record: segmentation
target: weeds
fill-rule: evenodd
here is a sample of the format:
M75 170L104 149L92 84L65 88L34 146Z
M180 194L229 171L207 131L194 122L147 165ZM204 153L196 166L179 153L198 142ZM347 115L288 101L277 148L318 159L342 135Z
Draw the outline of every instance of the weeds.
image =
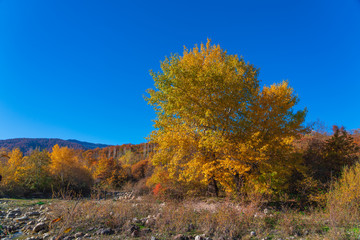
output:
M336 231L328 224L328 214L322 211L303 212L287 209L280 211L270 210L265 214L260 203L242 203L225 200L218 201L214 203L210 202L198 201L171 202L161 203L157 200L149 198L145 200L118 201L108 200L57 201L51 205L53 219L61 218L62 220L52 226L57 224L59 236L70 227L74 230L89 232L89 225L96 228L105 227L113 229L118 235L128 235L128 229L135 224L140 231L147 228L151 228L152 234L158 234L167 239L178 233L193 236L200 234L215 238L222 237L226 239L251 239L250 232L253 231L257 233L257 238L287 237L292 236L308 239L319 239L329 236L341 236L356 234L356 227L346 231ZM149 223L141 220L153 218L155 222Z
M100 229L111 228L116 237L125 239L131 237L129 229L135 227L141 234L139 239L148 239L155 235L159 239L172 239L175 235L180 233L189 236L204 235L213 239L222 237L226 239L286 239L290 237L297 239L359 239L360 231L360 222L338 223L330 221L332 215L325 209L311 208L301 212L284 206L281 210L269 207L265 210L264 202L258 201L235 201L223 199L208 199L177 202L163 202L150 197L134 200L104 200L77 198L66 195L64 199L58 199L48 200L7 200L6 204L2 204L2 210L5 211L5 206L21 206L30 208L41 202L46 204L46 217L50 220L49 233L53 236L59 237L72 236L78 232L88 233L100 239L112 238L101 235L97 236L96 232ZM255 237L251 232L256 233Z

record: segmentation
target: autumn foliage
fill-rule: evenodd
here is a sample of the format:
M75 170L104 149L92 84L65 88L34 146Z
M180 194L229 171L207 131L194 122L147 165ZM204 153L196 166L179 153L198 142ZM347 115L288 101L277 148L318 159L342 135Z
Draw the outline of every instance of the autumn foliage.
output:
M56 192L64 189L87 194L93 189L110 190L126 188L132 190L136 185L144 193L152 193L158 197L216 196L245 197L252 195L261 195L277 200L284 198L296 199L301 205L314 201L323 204L333 204L341 194L346 194L354 205L358 207L358 189L350 182L359 176L360 130L347 131L342 127L334 127L332 132L304 126L304 122L307 110L296 108L299 98L286 80L269 86L262 86L258 78L259 69L236 55L229 54L218 45L213 45L208 42L192 49L185 49L182 55L175 54L161 62L161 72L151 72L156 87L149 90L146 99L156 112L155 127L149 138L150 142L136 145L127 144L84 151L56 145L50 150L36 150L24 153L17 149L0 149L0 194L19 195L30 195L37 192L44 193ZM356 196L351 195L354 189ZM331 195L330 201L325 201Z
M135 164L131 167L131 173L134 178L138 180L142 179L146 177L149 171L149 162L146 158L145 160L142 160Z
M113 146L101 149L89 150L87 151L65 147L54 146L51 152L35 150L26 156L18 149L14 149L10 151L6 149L0 149L0 174L2 177L0 184L0 192L16 196L31 195L35 193L40 194L50 195L54 192L65 191L69 191L85 194L89 194L91 189L96 188L109 190L122 188L124 184L129 183L134 184L151 174L147 159L153 148L151 144L145 144L133 145L128 144L119 146Z
M92 188L97 188L109 190L122 188L131 185L139 188L139 192L145 193L152 192L156 197L165 198L192 195L211 195L216 191L215 185L220 196L229 193L218 183L204 184L200 181L194 181L190 184L172 177L165 168L154 167L151 162L151 156L154 146L143 144L139 145L125 145L101 149L85 151L55 146L51 152L35 150L25 156L19 149L8 150L0 148L0 174L2 178L0 189L3 193L16 196L29 195L36 193L50 194L54 191L57 192L62 189L71 190L85 194ZM351 134L343 128L334 127L334 133L313 131L302 135L292 143L291 151L278 153L276 160L279 164L275 166L275 159L266 163L272 165L265 171L259 172L254 170L248 174L240 192L249 194L259 193L274 197L286 194L291 198L296 198L302 203L317 201L325 202L326 194L331 188L331 184L342 176L342 168L346 166L350 167L357 163L360 151L355 139L354 130ZM349 169L347 174L351 178L357 178L352 173ZM144 184L146 180L152 191L146 189ZM347 186L343 183L341 192Z
M127 180L128 176L126 171L122 166L120 162L111 157L112 158L101 157L97 165L96 169L94 173L94 178L100 180L101 186L106 186L106 188L110 188L115 189L121 187L123 183Z
M147 91L150 96L146 99L154 108L157 114L155 125L156 129L151 135L151 141L157 145L156 151L152 158L152 163L156 166L154 178L162 172L166 172L170 179L190 190L194 186L199 190L211 187L216 195L221 191L239 193L248 188L255 188L259 191L271 193L276 184L281 185L280 181L286 177L287 167L297 163L288 157L292 149L292 141L306 131L302 124L307 110L294 111L294 107L298 101L297 97L289 86L287 82L261 88L258 79L259 70L236 55L229 55L217 45L211 45L209 40L206 45L202 44L190 50L185 49L183 56L175 55L165 59L161 64L162 71L157 73L152 72L156 89Z
M78 190L89 190L92 183L92 178L90 170L85 164L85 162L80 156L79 151L65 147L60 147L56 145L52 148L52 152L50 155L51 161L49 166L49 170L54 179L57 184L56 188L63 188L67 187L71 189Z

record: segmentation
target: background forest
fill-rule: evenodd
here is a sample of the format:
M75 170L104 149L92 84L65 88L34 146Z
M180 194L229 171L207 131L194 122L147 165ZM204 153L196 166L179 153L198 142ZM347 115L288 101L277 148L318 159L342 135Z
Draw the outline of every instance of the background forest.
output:
M32 150L30 154L25 155L17 148L10 150L2 148L0 171L2 178L0 188L2 196L51 196L53 191L66 190L72 190L86 195L94 188L109 190L133 190L140 194L152 192L160 197L165 196L177 197L194 196L210 196L216 194L214 188L211 184L207 185L196 184L192 186L168 179L160 183L151 178L154 172L154 168L149 161L150 156L154 153L155 145L147 143L135 145L110 146L102 149L82 150L65 147L54 146L52 151L42 150ZM270 173L262 172L254 172L251 176L254 180L240 192L226 192L224 188L219 188L219 196L234 196L257 194L264 194L274 200L285 199L285 198L299 200L303 204L313 202L323 203L325 196L331 185L340 177L344 167L355 170L360 154L359 148L360 144L360 130L348 131L335 125L331 134L323 128L319 128L303 135L293 143L292 152L286 157L297 165L288 167L284 166L279 171Z

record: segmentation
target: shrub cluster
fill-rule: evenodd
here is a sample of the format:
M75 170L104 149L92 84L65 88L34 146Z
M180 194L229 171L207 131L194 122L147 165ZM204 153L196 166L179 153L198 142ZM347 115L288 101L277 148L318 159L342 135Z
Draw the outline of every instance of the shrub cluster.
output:
M143 158L148 158L149 150L143 147L144 145L137 148L133 148L126 146L122 148L110 147L106 149L99 149L86 151L64 147L54 146L51 152L45 150L41 151L37 150L33 150L26 156L18 149L9 150L5 149L1 149L0 173L2 177L0 184L0 193L10 196L17 196L46 195L50 196L54 193L68 191L85 195L89 194L92 188L96 188L108 190L120 189L127 184L133 185L137 182L141 182L139 188L144 188L145 183L143 179L149 176L150 169L148 160Z

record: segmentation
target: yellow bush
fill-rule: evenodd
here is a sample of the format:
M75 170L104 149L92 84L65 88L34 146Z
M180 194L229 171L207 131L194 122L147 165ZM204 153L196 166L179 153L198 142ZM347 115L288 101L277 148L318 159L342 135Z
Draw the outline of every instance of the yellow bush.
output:
M332 222L336 224L348 223L354 222L359 220L360 214L360 162L357 162L354 166L350 167L345 167L342 174L341 178L337 182L333 184L332 190L328 193L328 208Z

